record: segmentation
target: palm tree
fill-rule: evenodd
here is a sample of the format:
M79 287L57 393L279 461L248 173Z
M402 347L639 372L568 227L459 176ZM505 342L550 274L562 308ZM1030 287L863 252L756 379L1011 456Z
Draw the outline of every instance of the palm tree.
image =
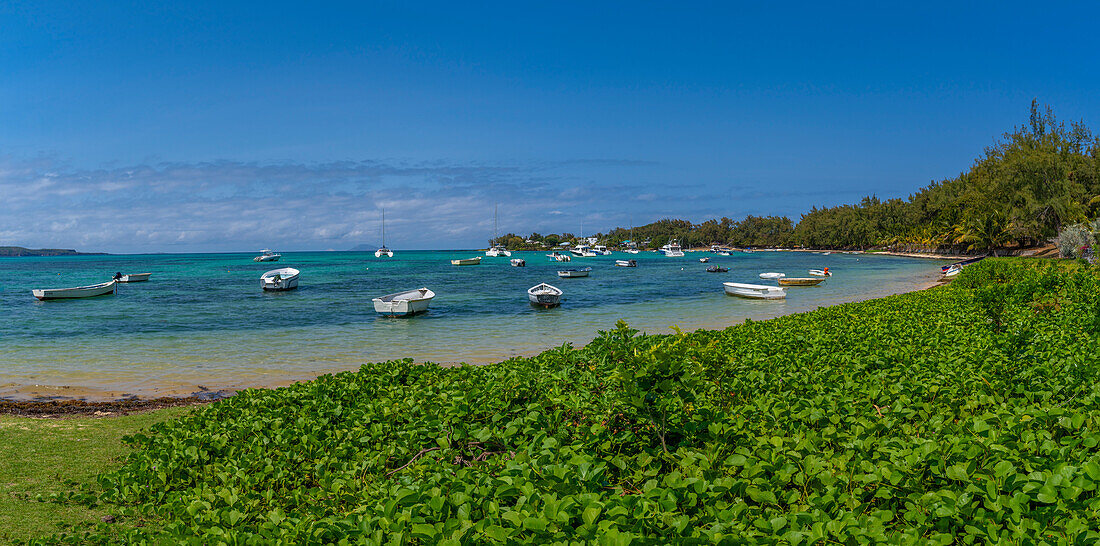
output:
M996 250L1014 239L1012 222L1005 222L1004 215L999 212L994 212L979 218L969 217L963 224L956 227L956 243L969 243L967 251L981 250L992 251L996 256Z

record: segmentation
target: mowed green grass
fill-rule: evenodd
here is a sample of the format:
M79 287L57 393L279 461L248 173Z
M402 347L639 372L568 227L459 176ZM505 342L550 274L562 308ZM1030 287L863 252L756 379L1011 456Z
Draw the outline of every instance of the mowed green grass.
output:
M164 409L126 416L52 419L0 416L0 543L11 543L84 528L99 521L109 513L110 507L97 506L91 509L84 503L64 499L67 492L96 493L96 475L117 468L130 449L121 441L123 437L186 413L190 407Z

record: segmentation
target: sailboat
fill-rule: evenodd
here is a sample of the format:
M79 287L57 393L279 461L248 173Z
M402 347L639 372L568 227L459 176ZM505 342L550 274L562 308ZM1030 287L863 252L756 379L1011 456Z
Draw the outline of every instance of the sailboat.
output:
M386 257L393 257L393 251L387 248L385 244L385 218L384 207L382 210L382 246L376 250L375 255L376 259L384 256Z
M500 256L509 257L511 256L511 252L497 242L498 217L497 208L495 205L494 210L494 219L493 238L491 242L492 246L486 251L485 255L488 257L496 257Z
M634 254L639 254L640 250L637 248L637 244L634 242L633 229L632 219L631 218L630 236L630 240L626 241L625 242L626 247L623 252Z

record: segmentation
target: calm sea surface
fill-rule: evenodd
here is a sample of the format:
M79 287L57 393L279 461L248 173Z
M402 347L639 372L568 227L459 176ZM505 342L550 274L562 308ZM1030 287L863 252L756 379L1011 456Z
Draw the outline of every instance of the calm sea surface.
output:
M574 259L569 265L550 262L543 251L512 253L527 260L527 268L511 268L508 258L484 258L479 266L452 267L448 260L481 255L471 251L397 251L393 259L376 259L371 252L286 252L278 263L253 263L253 254L127 255L0 259L0 397L20 399L47 396L99 398L189 394L199 391L280 385L330 372L357 368L363 362L402 358L448 363L496 361L569 343L582 344L621 319L648 333L666 333L673 324L685 329L727 326L748 318L763 319L833 304L913 290L937 278L941 262L888 256L778 252L739 253L726 258L699 252L672 259L653 253ZM809 268L829 267L836 274L820 287L790 288L786 301L755 301L725 296L722 281L759 282L758 273L772 270L803 277ZM107 281L115 273L153 272L150 282L119 285L118 294L89 299L39 302L30 289L68 287ZM374 313L371 298L424 285L438 293L427 314L408 319L383 318ZM264 293L258 285L261 273L281 266L301 269L300 288L285 293ZM525 290L542 281L565 290L563 306L549 311L530 307ZM559 279L554 272L561 267L593 267L589 278ZM706 273L699 257L730 268L730 273ZM614 268L614 259L638 259L638 268Z

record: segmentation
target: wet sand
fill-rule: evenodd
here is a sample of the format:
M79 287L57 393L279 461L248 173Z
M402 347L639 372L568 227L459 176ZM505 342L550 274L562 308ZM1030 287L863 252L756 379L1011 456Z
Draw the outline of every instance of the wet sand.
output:
M149 399L141 399L133 398L101 402L92 402L81 400L19 401L0 400L0 415L40 418L105 417L111 417L172 407L190 406L215 402L225 397L206 397L190 396L188 397L164 397Z

